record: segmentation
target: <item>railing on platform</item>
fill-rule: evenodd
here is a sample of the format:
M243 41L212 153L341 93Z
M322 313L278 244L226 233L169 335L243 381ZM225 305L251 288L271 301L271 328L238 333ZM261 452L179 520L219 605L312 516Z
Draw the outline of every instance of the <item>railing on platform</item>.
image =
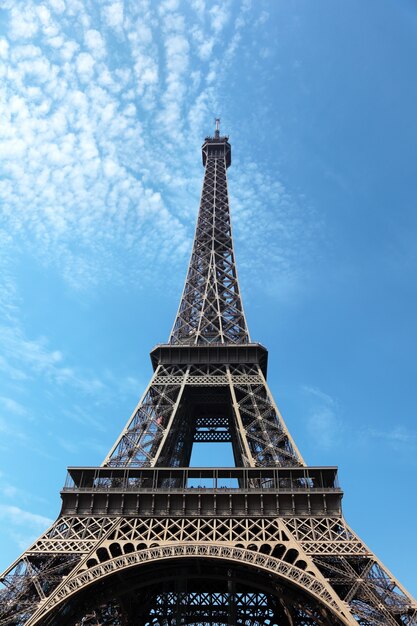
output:
M221 490L266 490L280 492L335 492L340 490L337 478L337 467L254 468L125 468L103 467L70 467L63 492L84 491L92 492L113 491L137 492L142 491L158 491Z

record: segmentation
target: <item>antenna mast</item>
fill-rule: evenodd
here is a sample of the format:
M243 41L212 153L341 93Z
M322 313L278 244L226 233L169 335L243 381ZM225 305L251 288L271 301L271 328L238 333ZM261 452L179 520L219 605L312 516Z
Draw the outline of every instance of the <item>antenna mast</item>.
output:
M215 118L215 137L217 140L220 136L220 118Z

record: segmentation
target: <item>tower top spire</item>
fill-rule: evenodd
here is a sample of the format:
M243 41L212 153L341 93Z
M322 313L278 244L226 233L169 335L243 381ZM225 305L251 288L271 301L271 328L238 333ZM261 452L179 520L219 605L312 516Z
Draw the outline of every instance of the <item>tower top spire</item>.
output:
M215 137L217 140L220 136L220 118L215 118Z
M215 124L215 129L214 136L207 136L202 147L202 154L203 164L205 167L208 155L215 156L226 156L226 169L231 165L231 147L228 140L229 136L220 136L220 117L214 118Z
M242 305L234 257L226 171L231 163L231 149L227 136L220 136L220 118L215 118L215 137L206 137L202 150L203 162L205 172L193 250L191 256L186 282L174 326L169 340L169 344L184 345L233 344L249 344L250 340Z

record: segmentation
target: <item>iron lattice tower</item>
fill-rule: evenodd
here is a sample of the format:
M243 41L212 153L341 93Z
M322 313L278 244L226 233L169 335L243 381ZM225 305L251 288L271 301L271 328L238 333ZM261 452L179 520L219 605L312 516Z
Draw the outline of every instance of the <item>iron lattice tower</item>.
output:
M182 298L168 344L157 345L150 354L154 371L151 381L120 436L100 467L71 467L62 494L62 510L56 522L3 574L0 601L0 626L79 626L83 625L156 626L202 625L277 626L408 626L417 625L417 604L345 522L341 508L342 491L338 488L336 467L308 467L304 462L281 417L266 382L267 350L250 339L241 301L233 248L226 173L232 158L228 138L220 135L218 119L214 137L207 137L202 148L205 173L193 249ZM189 468L193 442L227 442L232 444L236 468Z

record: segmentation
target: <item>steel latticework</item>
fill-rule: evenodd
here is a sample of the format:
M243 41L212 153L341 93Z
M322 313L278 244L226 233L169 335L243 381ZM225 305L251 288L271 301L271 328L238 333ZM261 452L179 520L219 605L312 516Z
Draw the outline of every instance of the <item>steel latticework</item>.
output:
M0 626L160 626L199 625L280 626L417 625L417 604L344 521L336 467L310 467L305 464L282 419L266 382L268 350L250 339L242 305L234 256L227 186L227 169L231 163L231 148L227 137L220 136L218 120L214 137L207 137L202 148L205 173L194 243L182 298L168 343L158 345L150 352L154 373L130 419L101 466L70 468L62 494L62 509L58 520L3 574L0 596ZM193 443L210 443L230 442L236 467L190 468Z

